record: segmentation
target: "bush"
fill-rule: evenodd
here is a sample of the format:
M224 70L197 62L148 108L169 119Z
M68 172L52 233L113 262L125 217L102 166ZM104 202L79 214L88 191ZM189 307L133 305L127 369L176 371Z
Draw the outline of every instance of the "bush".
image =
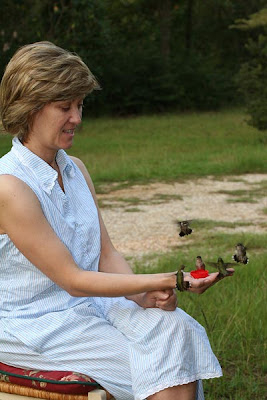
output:
M267 35L261 34L257 40L250 39L246 47L249 53L250 57L249 61L243 64L239 72L237 80L240 88L240 92L243 94L247 107L247 111L250 116L249 124L261 130L267 130Z

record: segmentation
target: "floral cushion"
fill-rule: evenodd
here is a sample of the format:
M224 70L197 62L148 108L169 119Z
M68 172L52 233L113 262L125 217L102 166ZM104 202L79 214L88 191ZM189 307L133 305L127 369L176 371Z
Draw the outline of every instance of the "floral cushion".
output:
M9 366L0 362L0 381L7 382L36 389L68 394L75 394L80 395L85 394L99 386L93 379L83 374L67 371L45 371L25 369Z

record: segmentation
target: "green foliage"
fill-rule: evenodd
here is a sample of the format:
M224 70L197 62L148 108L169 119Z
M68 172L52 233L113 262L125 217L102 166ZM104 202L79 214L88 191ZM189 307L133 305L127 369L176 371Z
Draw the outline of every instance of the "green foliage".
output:
M261 27L266 27L267 25L267 8L264 8L259 11L249 16L248 20L244 19L237 19L232 27L242 30L250 30Z
M256 127L261 130L267 130L267 35L260 34L257 40L250 39L246 47L250 55L250 61L243 64L240 70L238 79L241 91L245 98L247 106L247 110L251 118L249 122L251 125Z
M237 29L251 32L251 36L247 42L246 47L248 54L248 61L242 64L237 79L240 87L240 91L244 97L247 106L247 110L250 117L249 123L257 128L261 130L267 130L267 8L265 7L259 11L249 16L249 19L239 19L230 27Z
M261 6L262 0L255 0L246 4L241 0L234 2L223 0L209 1L141 0L35 0L2 0L0 18L1 31L0 36L0 73L2 73L6 64L17 48L26 43L42 40L48 40L78 53L89 66L98 79L103 89L88 99L91 115L110 113L118 115L188 109L213 110L223 105L237 101L236 85L233 78L244 58L244 46L248 33L227 29L236 19L245 18Z

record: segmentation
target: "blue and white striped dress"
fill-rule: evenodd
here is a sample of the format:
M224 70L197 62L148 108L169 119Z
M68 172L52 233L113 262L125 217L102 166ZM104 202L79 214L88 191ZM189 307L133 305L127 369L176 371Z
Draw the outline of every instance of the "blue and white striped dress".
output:
M222 375L220 366L212 351L204 329L192 318L179 308L171 312L151 308L143 309L133 302L122 297L116 298L79 298L71 296L47 277L19 252L7 235L0 236L0 361L15 366L27 368L49 370L71 370L89 375L102 385L119 400L141 400L152 394L169 387L198 381L197 400L204 399L201 379L218 377ZM97 211L90 191L81 172L63 150L58 151L56 160L62 175L65 193L61 189L57 180L57 173L45 162L24 146L15 137L11 151L0 159L0 174L11 174L22 180L34 191L40 202L44 215L58 236L68 248L79 267L86 270L97 270L100 256L100 231ZM62 267L54 260L58 269Z

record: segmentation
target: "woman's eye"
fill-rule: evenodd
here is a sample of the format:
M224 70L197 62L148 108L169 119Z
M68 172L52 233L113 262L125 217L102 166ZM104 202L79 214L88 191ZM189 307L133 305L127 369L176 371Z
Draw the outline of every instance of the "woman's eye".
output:
M65 112L69 111L71 109L68 107L62 107L62 110Z

